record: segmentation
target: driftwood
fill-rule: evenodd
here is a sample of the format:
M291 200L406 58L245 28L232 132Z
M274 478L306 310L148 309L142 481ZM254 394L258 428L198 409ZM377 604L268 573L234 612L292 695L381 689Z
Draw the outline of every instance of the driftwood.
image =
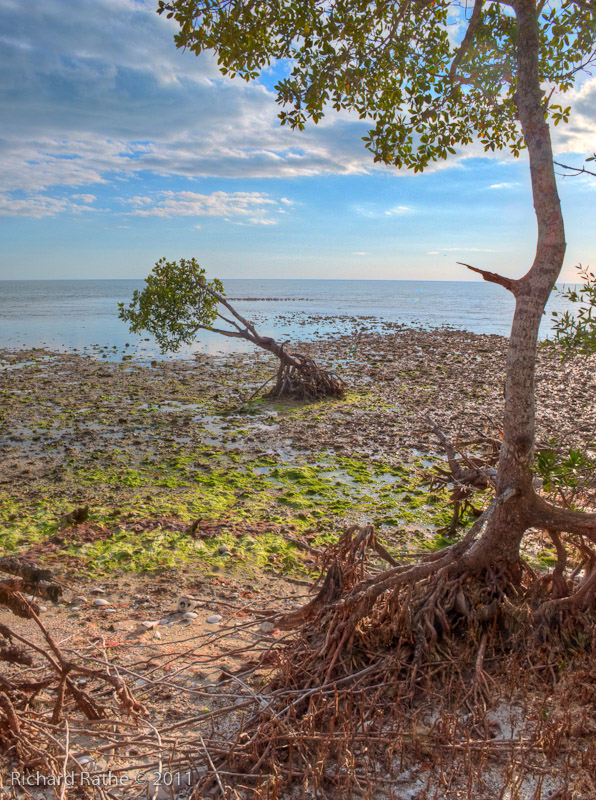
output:
M52 575L49 570L40 568L36 565L22 558L5 556L0 558L0 572L4 572L17 577L17 580L5 580L0 583L0 603L8 604L5 601L10 593L17 593L21 592L57 602L62 594L62 587L52 579Z
M15 616L31 620L41 634L45 647L6 624L0 622L0 660L13 668L0 677L0 748L12 752L20 766L29 768L33 763L42 764L51 774L55 766L49 753L48 760L40 762L42 752L39 747L39 724L57 726L63 720L66 709L74 707L89 720L99 720L123 714L136 717L146 712L145 707L135 699L125 682L111 667L89 668L70 657L66 657L40 618L40 608L32 596L42 597L56 602L62 594L62 589L49 572L24 559L15 557L2 557L0 561L0 570L13 576L0 582L0 604L11 611ZM37 713L32 705L33 697L42 690L56 695L48 715ZM19 669L32 666L43 673L37 680L19 680ZM94 693L82 688L75 681L82 677L95 689ZM106 704L106 687L117 702Z
M447 458L448 468L434 467L430 485L431 491L440 487L451 486L451 501L453 508L453 515L447 530L448 535L453 535L462 521L463 514L468 511L479 517L480 512L471 504L471 498L475 493L494 486L497 473L496 466L498 459L500 444L498 439L488 437L462 442L452 442L435 422L428 416L428 422L444 450ZM471 446L481 446L485 452L481 455L471 456L464 451Z

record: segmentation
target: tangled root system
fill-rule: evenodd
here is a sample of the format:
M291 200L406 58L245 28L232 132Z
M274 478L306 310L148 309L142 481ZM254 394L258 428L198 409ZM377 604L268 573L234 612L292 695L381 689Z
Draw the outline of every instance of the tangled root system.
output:
M293 353L288 361L282 360L277 374L275 386L267 395L271 398L279 398L284 397L302 400L312 400L333 397L339 398L343 396L345 389L345 384L336 374L321 369L311 357Z
M465 543L397 565L378 541L373 526L349 528L329 556L325 577L316 598L295 613L276 620L280 629L296 630L293 638L277 651L277 663L260 710L247 722L241 736L196 789L195 798L203 797L228 775L243 776L241 791L229 796L255 798L301 797L292 788L309 786L309 797L389 797L383 782L399 764L407 764L410 756L440 764L447 753L473 764L476 758L502 757L506 743L492 734L487 713L504 695L525 697L529 707L536 696L550 695L561 682L553 666L573 654L575 671L596 680L593 655L596 651L595 610L583 608L572 615L552 612L531 588L536 585L530 570L486 570L481 574L467 574L460 566ZM542 707L528 741L507 743L516 757L533 751L548 759L564 747L565 725L548 725ZM577 701L578 682L571 679L562 694ZM389 561L391 568L381 571L379 560Z

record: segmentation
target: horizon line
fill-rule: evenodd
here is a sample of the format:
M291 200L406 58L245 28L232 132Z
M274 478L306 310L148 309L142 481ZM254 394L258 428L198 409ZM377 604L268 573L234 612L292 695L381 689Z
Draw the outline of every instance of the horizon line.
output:
M325 281L334 282L396 282L461 283L488 284L484 279L468 280L455 279L403 278L250 278L228 277L226 278L217 278L222 281L240 280L245 281L269 281L274 282L289 281L302 282L306 281L321 282ZM144 281L146 278L22 278L18 279L0 278L0 283L64 282L121 281Z

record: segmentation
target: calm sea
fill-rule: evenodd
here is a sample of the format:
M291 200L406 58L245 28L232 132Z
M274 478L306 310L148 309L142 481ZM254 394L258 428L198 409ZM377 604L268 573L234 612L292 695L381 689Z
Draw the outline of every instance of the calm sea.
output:
M480 282L314 280L237 280L224 281L226 292L244 316L257 322L261 332L287 341L304 340L367 328L386 330L388 324L400 323L412 327L432 328L446 325L475 332L508 335L513 311L512 297L500 287ZM43 347L59 351L108 352L109 358L118 359L125 353L144 358L160 358L159 349L151 338L129 334L125 324L118 319L118 302L130 300L134 290L142 288L142 280L65 280L61 281L0 281L0 348ZM182 351L181 356L196 352L222 353L250 349L250 345L203 331L195 345ZM550 301L540 334L546 338L550 327L550 311L567 307L566 302L555 295Z

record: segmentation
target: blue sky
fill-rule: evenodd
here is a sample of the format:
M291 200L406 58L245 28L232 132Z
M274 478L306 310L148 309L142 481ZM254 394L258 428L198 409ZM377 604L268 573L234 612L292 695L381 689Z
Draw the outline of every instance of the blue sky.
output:
M228 277L451 279L475 279L457 260L519 277L529 266L534 252L536 231L525 158L516 161L502 154L488 158L475 146L420 176L375 165L362 143L363 123L332 113L319 125L297 133L279 127L271 74L258 85L220 77L213 57L178 52L173 44L174 24L155 13L153 1L135 0L0 0L0 237L0 279L145 277L159 257L196 257L212 276ZM569 245L563 279L573 280L575 263L596 266L596 179L568 178L560 183ZM588 77L568 96L573 108L571 124L555 129L555 147L560 160L580 164L596 147L596 78Z

